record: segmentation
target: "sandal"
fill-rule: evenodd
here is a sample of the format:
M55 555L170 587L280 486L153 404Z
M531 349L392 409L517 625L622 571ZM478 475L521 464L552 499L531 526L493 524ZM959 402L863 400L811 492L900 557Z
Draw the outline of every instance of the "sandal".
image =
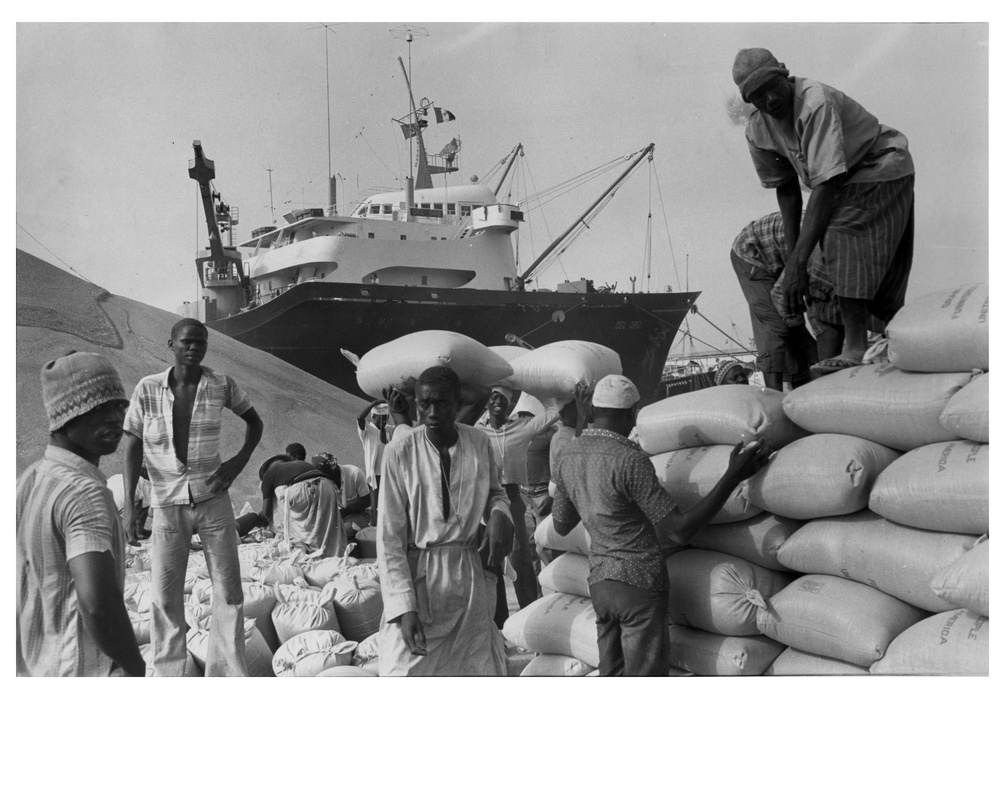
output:
M857 367L862 365L861 360L850 359L839 357L825 359L810 367L810 374L813 380L815 380L825 375L831 374L842 370Z

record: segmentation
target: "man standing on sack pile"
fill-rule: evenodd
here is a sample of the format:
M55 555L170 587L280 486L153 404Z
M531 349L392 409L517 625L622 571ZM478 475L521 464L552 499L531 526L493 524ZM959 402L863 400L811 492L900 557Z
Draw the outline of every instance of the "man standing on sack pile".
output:
M828 327L819 334L818 353L836 352L810 369L814 377L859 365L868 347L867 332L872 315L882 330L903 304L913 256L914 217L913 212L914 167L905 135L886 126L853 99L834 88L807 78L795 77L765 48L740 49L733 64L733 77L744 101L756 106L747 123L746 136L756 172L764 188L775 188L787 240L786 268L778 282L793 314L804 312L814 295L835 299L841 324L824 320ZM800 180L811 192L803 219ZM818 244L822 257L810 263L810 256Z
M382 493L377 535L378 561L384 607L379 634L379 675L506 675L506 659L502 635L493 623L496 578L484 566L497 570L512 547L513 528L508 503L488 439L481 430L455 422L461 401L461 385L454 371L445 367L431 367L419 375L416 387L416 405L423 424L413 429L401 424L383 456Z
M123 434L122 426L128 402L122 382L110 361L99 354L74 352L46 364L41 371L42 396L49 424L50 440L42 459L31 465L17 480L16 499L17 605L16 628L17 674L36 676L144 676L146 668L123 600L126 543L123 527L99 464L101 457L115 452Z
M261 439L264 425L246 395L233 379L201 365L208 347L208 330L200 321L188 318L174 324L168 344L176 362L167 371L142 378L135 388L125 422L126 436L125 456L126 508L132 508L140 466L145 456L153 494L151 638L154 676L184 676L187 651L183 588L192 535L200 536L212 584L212 617L205 676L246 676L243 601L237 546L237 527L228 491ZM246 427L245 442L237 455L223 462L219 454L222 408L228 408L244 420Z
M299 545L315 557L342 556L346 550L347 538L338 506L338 492L332 480L304 459L294 458L287 454L273 456L264 462L259 470L262 497L261 524L271 524L272 530L283 533L286 543Z
M566 444L555 467L555 491L552 515L556 533L565 536L582 520L591 538L589 587L597 621L600 676L668 675L669 670L668 601L669 585L665 557L685 544L715 516L739 483L753 475L766 463L772 449L762 441L733 448L727 470L714 488L695 505L683 513L659 482L651 461L628 436L634 427L638 410L639 392L633 383L620 374L602 378L593 390L593 420L590 428Z

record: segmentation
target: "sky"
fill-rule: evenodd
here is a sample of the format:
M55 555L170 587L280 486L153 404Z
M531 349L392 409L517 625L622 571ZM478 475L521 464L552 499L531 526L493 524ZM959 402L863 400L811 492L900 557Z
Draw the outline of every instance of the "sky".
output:
M196 298L195 254L207 241L197 186L186 174L195 138L216 165L215 188L241 213L237 239L259 226L295 208L325 204L328 151L325 45L329 56L332 170L343 180L341 199L352 198L371 187L398 188L407 171L407 146L392 119L406 113L408 100L397 58L411 59L414 92L455 113L456 121L427 129L428 148L433 152L454 136L462 138L461 171L448 182L486 174L520 141L526 154L523 185L534 194L655 142L653 169L642 165L585 234L537 280L542 289L581 276L627 289L634 275L640 288L700 290L699 313L741 343L750 337L749 315L730 263L729 246L746 222L777 209L774 192L759 187L742 132L726 115L726 102L737 93L731 77L732 60L739 47L767 46L792 72L836 86L907 137L916 166L916 245L909 297L986 278L988 261L988 28L986 24L537 22L465 23L389 20L368 23L327 21L277 23L19 23L16 48L17 246L117 293L175 312L182 301ZM520 239L523 266L611 184L614 171L542 207ZM694 317L694 349L729 346L726 336ZM393 31L404 24L427 31L408 47ZM643 270L648 219L651 230L652 269Z

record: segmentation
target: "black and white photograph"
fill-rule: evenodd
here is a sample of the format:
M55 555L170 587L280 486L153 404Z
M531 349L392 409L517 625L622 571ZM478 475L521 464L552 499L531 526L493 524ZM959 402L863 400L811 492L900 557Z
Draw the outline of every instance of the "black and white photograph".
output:
M16 249L16 677L430 678L381 682L165 681L126 691L113 681L10 684L29 744L64 717L83 734L92 716L127 773L158 798L156 754L126 732L151 728L153 743L187 740L192 761L219 736L232 758L314 742L306 786L396 797L408 792L483 797L575 791L721 796L727 771L760 767L750 797L796 797L821 767L829 795L979 793L982 779L922 775L916 748L985 740L972 718L988 710L989 433L990 19L893 19L873 8L830 19L726 8L737 19L667 19L646 5L614 9L476 8L453 4L354 10L343 20L238 20L222 8L183 6L178 20L74 19L82 10L15 23ZM294 770L226 782L208 762L189 771L213 791L271 793L296 784ZM896 783L876 757L887 735L892 759L913 763ZM596 747L617 769L590 768L581 748ZM290 13L344 15L344 8L308 5ZM388 739L414 736L395 760ZM357 768L338 789L339 771L355 755ZM530 678L634 678L618 683ZM52 789L83 791L58 774ZM451 750L455 769L429 764ZM669 781L645 774L671 762Z

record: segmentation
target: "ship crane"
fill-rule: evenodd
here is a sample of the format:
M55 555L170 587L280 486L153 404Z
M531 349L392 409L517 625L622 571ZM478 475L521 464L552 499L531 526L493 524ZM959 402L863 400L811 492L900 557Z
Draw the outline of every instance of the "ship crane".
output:
M193 145L195 156L189 163L189 176L198 182L208 229L211 259L197 259L199 276L202 287L231 283L229 277L235 272L241 292L242 307L249 305L254 295L249 277L244 274L242 260L237 250L228 250L223 244L216 204L212 201L219 199L218 208L224 217L224 223L231 232L231 225L235 223L231 215L229 206L221 201L221 196L212 190L211 183L215 176L214 162L206 158L199 140L194 140ZM209 267L213 268L214 274L206 284L205 270Z

